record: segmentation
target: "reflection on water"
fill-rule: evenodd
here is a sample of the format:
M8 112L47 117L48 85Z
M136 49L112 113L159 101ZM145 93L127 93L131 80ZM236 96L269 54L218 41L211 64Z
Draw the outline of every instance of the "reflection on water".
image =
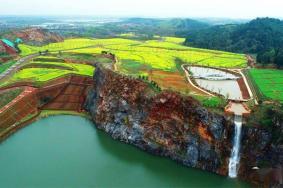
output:
M0 187L44 187L100 187L104 188L113 187L118 187L129 188L136 187L141 188L160 187L164 188L169 187L227 187L231 188L236 187L248 187L245 183L206 172L182 166L177 164L171 160L154 156L133 147L114 140L108 135L103 132L96 129L91 122L81 117L65 116L56 116L43 119L21 130L0 145Z

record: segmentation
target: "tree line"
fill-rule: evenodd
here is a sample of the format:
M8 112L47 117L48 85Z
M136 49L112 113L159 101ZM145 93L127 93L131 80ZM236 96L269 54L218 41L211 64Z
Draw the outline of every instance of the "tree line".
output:
M185 44L186 45L197 47L210 49L223 50L232 52L254 54L257 56L257 62L264 65L269 64L273 64L279 67L283 67L283 21L278 19L268 18L258 18L247 23L243 24L235 25L237 24L223 25L215 26L195 31L188 32Z

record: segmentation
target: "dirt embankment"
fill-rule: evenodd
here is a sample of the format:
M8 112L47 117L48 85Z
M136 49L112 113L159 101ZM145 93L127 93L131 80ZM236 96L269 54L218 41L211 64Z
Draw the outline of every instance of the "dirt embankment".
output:
M10 33L3 36L5 38L7 38L11 40L11 41L15 41L18 37L19 38L26 44L39 46L51 43L61 42L65 39L59 35L55 33L49 31L45 29L39 28L29 28L21 30L16 30Z
M84 103L89 89L91 88L93 83L92 78L88 77L78 76L72 75L67 77L56 79L44 85L43 87L39 88L32 87L32 84L24 83L17 83L15 87L23 88L23 92L17 97L12 101L1 109L0 116L0 140L2 140L14 132L18 129L26 125L36 119L37 115L40 114L41 110L56 110L73 111L82 112Z

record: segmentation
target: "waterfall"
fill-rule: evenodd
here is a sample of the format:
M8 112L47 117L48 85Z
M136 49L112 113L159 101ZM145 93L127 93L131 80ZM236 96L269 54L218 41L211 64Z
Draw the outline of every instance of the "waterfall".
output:
M240 143L241 137L242 119L242 115L235 115L234 120L235 128L235 132L233 140L233 146L229 162L229 177L234 178L238 177L237 176L238 167L240 160Z

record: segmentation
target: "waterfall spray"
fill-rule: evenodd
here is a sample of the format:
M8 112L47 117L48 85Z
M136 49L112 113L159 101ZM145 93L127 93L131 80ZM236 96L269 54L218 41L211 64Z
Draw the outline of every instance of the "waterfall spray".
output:
M240 143L241 137L242 119L242 115L235 115L234 120L235 128L235 132L233 140L233 146L229 162L229 177L234 178L238 177L237 176L238 167L240 160Z

